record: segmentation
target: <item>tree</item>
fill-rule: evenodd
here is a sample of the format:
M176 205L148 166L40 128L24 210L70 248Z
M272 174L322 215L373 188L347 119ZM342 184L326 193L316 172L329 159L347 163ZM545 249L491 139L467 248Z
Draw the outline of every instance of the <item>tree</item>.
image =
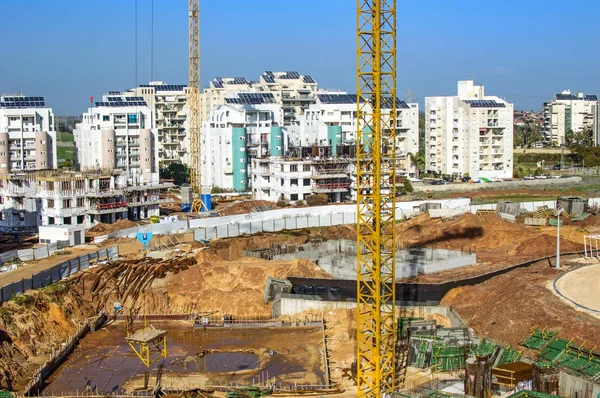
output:
M167 179L174 178L174 184L178 186L184 184L189 183L190 180L189 175L190 174L189 169L186 165L179 163L171 163L167 166L161 165L159 172L159 177L162 179Z
M419 150L420 151L416 153L418 154L409 153L407 154L410 162L416 166L416 177L419 178L420 172L424 170L425 168L425 160L424 149L423 151Z
M542 137L540 129L540 126L536 124L531 120L527 120L523 125L514 125L513 134L514 135L513 144L515 147L519 146L522 148L530 148L534 144L542 141Z
M571 145L575 145L586 146L590 147L594 145L594 135L592 126L587 126L582 129L576 132L571 132Z

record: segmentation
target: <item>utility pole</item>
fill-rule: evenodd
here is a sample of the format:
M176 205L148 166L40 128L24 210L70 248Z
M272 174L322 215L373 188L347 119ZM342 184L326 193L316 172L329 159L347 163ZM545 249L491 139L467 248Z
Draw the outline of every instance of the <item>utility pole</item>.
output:
M559 198L557 198L556 215L557 213L557 234L556 255L556 263L555 267L556 269L560 269L560 216L563 211L563 209L561 205L560 206Z

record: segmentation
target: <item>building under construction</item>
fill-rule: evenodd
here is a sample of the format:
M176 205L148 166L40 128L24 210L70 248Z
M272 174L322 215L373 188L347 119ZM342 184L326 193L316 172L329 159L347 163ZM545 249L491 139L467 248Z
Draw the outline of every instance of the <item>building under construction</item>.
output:
M140 220L159 215L159 205L169 200L165 195L168 189L174 186L172 182L158 181L158 176L154 173L155 178L143 183L134 184L126 175L112 171L99 170L95 172L80 172L50 170L46 171L23 172L0 175L0 226L6 231L14 231L22 229L34 229L39 226L56 225L82 225L90 227L99 222L112 223L120 219Z

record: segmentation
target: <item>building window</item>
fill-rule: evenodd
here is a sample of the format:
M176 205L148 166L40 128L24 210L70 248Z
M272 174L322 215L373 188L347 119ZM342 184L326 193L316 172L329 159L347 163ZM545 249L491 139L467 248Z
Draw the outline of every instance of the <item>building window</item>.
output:
M110 116L108 115L103 115L103 121L108 121L110 120Z
M298 179L291 179L290 183L292 186L295 185L297 186L298 184Z
M128 114L128 123L131 124L136 124L138 120L138 115L136 114Z
M63 202L63 208L70 208L71 206L71 199L64 199Z
M77 207L84 207L84 198L77 198Z
M290 200L293 201L297 201L298 199L298 194L291 194Z
M298 165L290 165L290 172L297 172L298 170Z
M281 186L284 186L284 179L283 178L279 181L281 182Z
M67 181L63 181L65 182L62 182L61 186L61 190L69 190L70 188L70 183Z
M310 186L310 179L303 179L303 186Z
M303 167L303 171L306 172L310 172L310 165L308 164L304 164Z
M47 203L47 207L50 208L54 208L54 200L52 199L48 199Z
M280 171L283 172L284 172L284 166L282 163L280 166Z

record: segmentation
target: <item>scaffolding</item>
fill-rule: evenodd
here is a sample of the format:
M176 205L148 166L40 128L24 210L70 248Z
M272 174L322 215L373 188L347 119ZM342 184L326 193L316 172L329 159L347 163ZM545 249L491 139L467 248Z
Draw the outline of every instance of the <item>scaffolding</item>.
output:
M167 331L151 328L144 328L126 337L126 340L131 347L147 368L152 363L161 358L166 358L167 354Z

